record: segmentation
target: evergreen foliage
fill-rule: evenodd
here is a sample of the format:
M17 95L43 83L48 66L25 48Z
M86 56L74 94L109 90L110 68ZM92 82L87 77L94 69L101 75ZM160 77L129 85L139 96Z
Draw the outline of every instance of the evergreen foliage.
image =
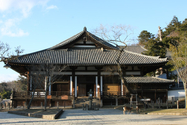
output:
M5 82L0 83L0 95L2 99L9 99L13 89L16 91L22 92L20 91L26 91L27 89L27 79L25 77L21 76L20 75L17 81Z
M166 57L167 52L171 53L172 52L182 50L180 56L182 57L184 54L184 49L187 44L187 18L181 23L176 16L174 16L170 23L161 31L162 33L162 41L159 40L159 37L156 37L151 33L145 30L142 31L138 37L139 44L144 46L147 50L143 54L147 55L154 56ZM174 65L172 60L171 60L165 65L167 66L163 67L169 71L171 71L175 70ZM172 78L172 76L168 76L171 78ZM182 64L181 65L182 67ZM184 67L184 64L183 65Z

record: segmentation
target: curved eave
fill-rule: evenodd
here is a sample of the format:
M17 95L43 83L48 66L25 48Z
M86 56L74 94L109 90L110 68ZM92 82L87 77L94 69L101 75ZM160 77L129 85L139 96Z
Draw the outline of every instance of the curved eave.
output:
M127 83L134 84L132 83L141 84L151 84L149 83L154 84L170 84L174 83L174 80L170 80L161 78L153 77L123 77L126 79Z

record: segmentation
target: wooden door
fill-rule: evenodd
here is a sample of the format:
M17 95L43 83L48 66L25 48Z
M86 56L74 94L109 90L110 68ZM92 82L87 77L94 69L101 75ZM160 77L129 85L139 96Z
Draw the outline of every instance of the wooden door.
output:
M79 84L79 96L86 96L86 84Z
M105 84L104 86L104 90L105 94L110 95L117 95L118 93L119 86L114 84Z

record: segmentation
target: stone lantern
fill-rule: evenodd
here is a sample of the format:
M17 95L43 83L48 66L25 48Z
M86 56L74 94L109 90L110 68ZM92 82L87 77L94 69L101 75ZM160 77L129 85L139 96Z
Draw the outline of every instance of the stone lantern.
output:
M91 88L89 92L88 93L89 98L88 96L89 102L89 109L92 109L92 104L93 96L93 92Z

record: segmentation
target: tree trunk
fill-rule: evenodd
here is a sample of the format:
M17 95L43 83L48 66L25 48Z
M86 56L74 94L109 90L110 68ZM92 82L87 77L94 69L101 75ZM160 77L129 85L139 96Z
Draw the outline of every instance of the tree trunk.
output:
M46 77L45 80L45 98L44 111L46 111L47 103L47 94L48 82L48 77Z
M117 60L116 60L118 68L119 75L122 82L127 88L131 95L132 94L136 94L136 93L132 88L131 90L130 84L127 83L125 77L124 79L122 68L121 70L120 59L121 55L123 51L123 50L124 49L120 50ZM137 95L137 101L140 101L140 99ZM141 103L146 104L144 102Z
M34 92L32 94L31 100L29 102L27 109L30 109L31 104L34 97L35 91L35 86L34 88Z
M185 87L184 86L185 96L185 107L187 110L187 91Z
M180 78L182 79L184 88L185 96L185 107L187 110L187 94L186 83L184 79L183 80L181 76Z
M47 103L47 88L46 86L45 95L45 100L44 111L46 111Z
M130 88L129 84L127 84L126 80L123 75L123 72L121 68L120 62L120 58L123 51L123 50L124 49L120 50L117 60L116 60L119 74L120 78L122 82L127 88L130 93L134 94L135 92Z

